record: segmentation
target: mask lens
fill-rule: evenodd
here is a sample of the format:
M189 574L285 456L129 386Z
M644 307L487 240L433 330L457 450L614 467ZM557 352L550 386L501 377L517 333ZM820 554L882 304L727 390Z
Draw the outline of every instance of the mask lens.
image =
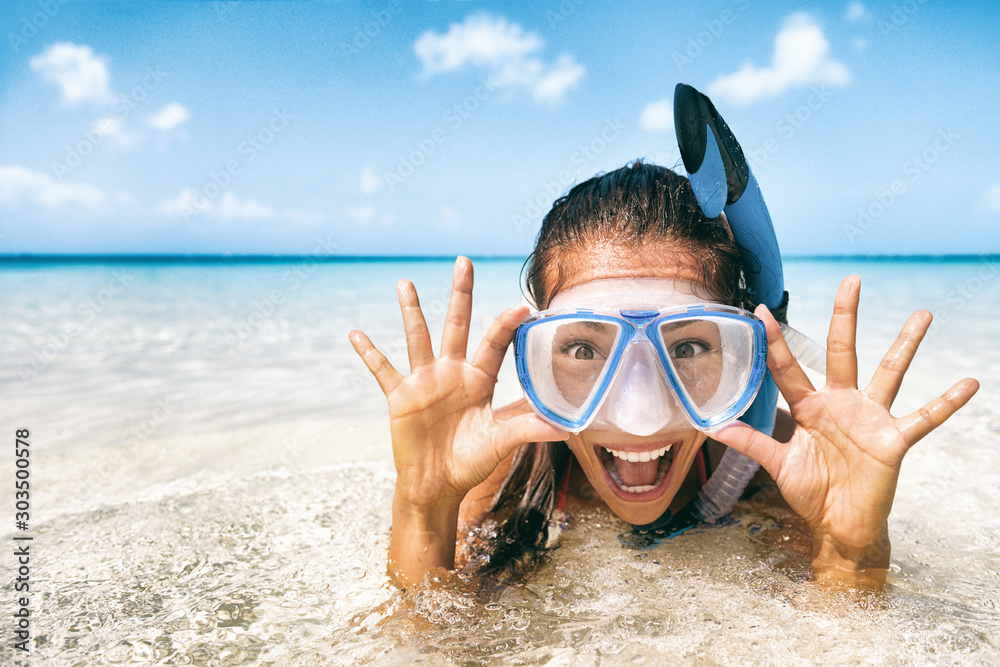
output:
M754 365L754 332L749 322L740 318L726 317L698 318L671 319L659 325L658 332L669 363L677 380L686 394L688 404L700 419L707 420L729 411L746 396Z
M621 324L597 319L552 317L532 324L525 343L528 374L535 392L541 402L556 415L567 420L578 420L583 416L607 372L621 333Z

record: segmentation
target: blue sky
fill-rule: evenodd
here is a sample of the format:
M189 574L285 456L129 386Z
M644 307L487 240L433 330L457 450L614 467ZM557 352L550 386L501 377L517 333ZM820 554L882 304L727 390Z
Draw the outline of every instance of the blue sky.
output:
M196 253L525 255L550 203L573 184L638 158L681 168L671 123L669 101L679 80L710 94L750 157L786 254L935 254L1000 252L1000 111L1000 8L994 3L947 3L907 0L887 4L783 2L598 3L573 0L533 3L355 3L189 2L131 3L37 0L3 4L0 51L0 253Z

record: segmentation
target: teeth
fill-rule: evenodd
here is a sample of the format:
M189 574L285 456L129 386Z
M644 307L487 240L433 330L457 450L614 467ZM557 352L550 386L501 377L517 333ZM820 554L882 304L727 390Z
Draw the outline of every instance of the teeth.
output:
M657 478L653 485L631 486L625 485L619 476L615 465L608 460L605 464L605 468L618 487L629 493L639 494L653 490L662 484L667 474L668 470L660 470ZM658 459L671 450L672 444L657 450L644 452L629 452L604 448L613 456L630 462L649 461Z
M641 493L649 491L654 489L656 485L645 485L643 486L639 486L625 487L626 491L633 493Z
M632 451L628 452L620 450L616 450L605 448L610 454L625 461L634 462L646 462L657 459L666 454L671 449L672 445L653 451L636 452Z
M658 487L663 481L667 475L667 471L660 471L660 472L654 484L650 485L634 486L628 486L623 483L617 473L618 472L611 467L608 471L612 478L620 488L627 492L636 494L650 491Z

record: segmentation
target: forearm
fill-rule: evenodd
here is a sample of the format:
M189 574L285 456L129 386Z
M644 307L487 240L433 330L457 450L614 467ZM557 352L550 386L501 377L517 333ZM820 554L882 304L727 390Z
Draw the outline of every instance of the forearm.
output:
M388 559L388 574L398 585L405 588L418 583L429 570L436 568L452 569L454 565L459 504L448 502L435 507L417 508L402 500L397 492L393 502L393 518Z

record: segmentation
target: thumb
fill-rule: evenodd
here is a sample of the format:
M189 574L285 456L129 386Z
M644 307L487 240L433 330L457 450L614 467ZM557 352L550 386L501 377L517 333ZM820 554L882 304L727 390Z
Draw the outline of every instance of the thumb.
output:
M570 436L569 432L558 428L544 421L537 414L533 413L520 415L498 423L495 439L498 453L503 459L515 449L523 444L539 442L564 441Z
M720 429L708 432L711 438L755 460L770 474L772 478L776 478L780 468L782 447L776 440L741 421L736 421Z

